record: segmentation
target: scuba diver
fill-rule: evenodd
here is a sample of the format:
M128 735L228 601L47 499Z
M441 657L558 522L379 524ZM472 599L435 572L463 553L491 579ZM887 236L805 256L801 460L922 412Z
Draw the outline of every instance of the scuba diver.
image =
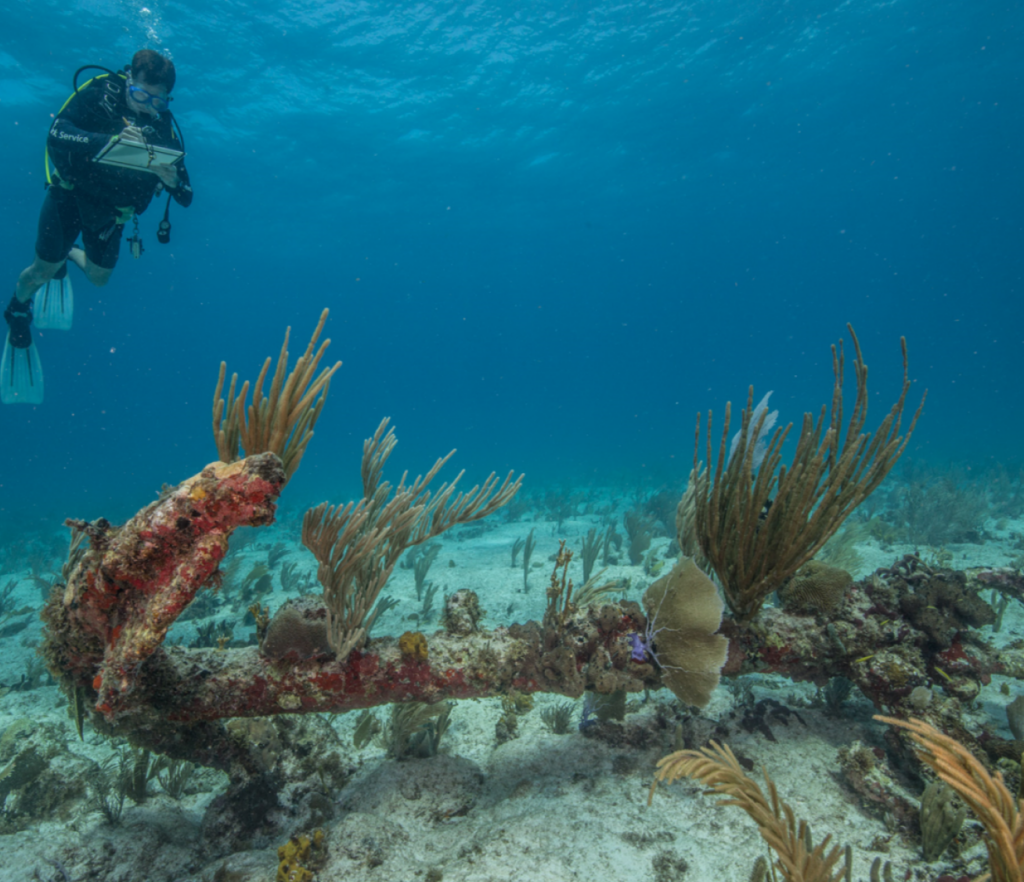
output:
M3 314L8 326L0 369L0 398L5 403L42 403L43 379L39 356L31 334L34 300L37 328L70 329L74 302L66 261L74 262L93 285L105 286L116 264L124 225L134 219L136 232L128 241L135 258L143 252L137 218L157 194L166 191L169 195L157 236L162 243L168 242L170 197L183 207L191 205L193 194L184 164L184 144L176 121L168 109L176 76L173 61L152 50L142 49L122 72L107 71L79 86L77 80L82 68L75 75L75 90L56 116L48 134L46 168L48 186L40 215L33 263L19 275L14 295ZM83 246L74 245L80 232Z

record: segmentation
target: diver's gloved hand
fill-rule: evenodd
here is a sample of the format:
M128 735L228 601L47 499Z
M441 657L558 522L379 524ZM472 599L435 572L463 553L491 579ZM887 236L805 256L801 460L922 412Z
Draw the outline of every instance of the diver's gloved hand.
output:
M19 300L15 293L3 314L10 329L8 339L13 348L26 349L31 346L32 342L31 332L29 327L32 319L31 300L23 302Z

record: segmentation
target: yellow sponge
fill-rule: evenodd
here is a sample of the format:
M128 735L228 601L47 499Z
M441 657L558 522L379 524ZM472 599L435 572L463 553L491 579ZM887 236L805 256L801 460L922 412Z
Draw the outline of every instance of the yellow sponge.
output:
M279 865L275 882L312 882L314 873L301 865L308 861L312 849L318 851L322 848L324 835L322 830L318 829L314 834L312 840L304 835L293 837L284 845L278 848Z

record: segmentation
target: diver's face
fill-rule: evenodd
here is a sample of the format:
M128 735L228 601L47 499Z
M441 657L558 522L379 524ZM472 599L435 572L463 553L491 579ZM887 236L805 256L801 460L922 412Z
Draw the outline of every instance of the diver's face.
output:
M137 79L130 78L126 87L127 93L127 103L130 110L137 114L143 113L155 117L168 106L168 91L165 86L150 83L141 77Z

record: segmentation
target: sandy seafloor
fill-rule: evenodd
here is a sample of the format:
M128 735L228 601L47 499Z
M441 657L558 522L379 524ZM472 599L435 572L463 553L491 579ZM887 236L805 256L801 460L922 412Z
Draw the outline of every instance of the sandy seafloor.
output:
M351 741L357 713L326 717L336 736L324 733L322 749L337 751L354 772L344 786L325 795L330 805L317 824L325 831L329 857L317 880L448 880L452 882L591 880L746 882L756 858L767 852L752 821L737 807L717 807L690 781L660 788L651 806L646 803L656 761L671 750L672 734L666 731L662 745L642 749L579 733L575 718L570 734L552 735L541 721L541 709L565 698L538 694L533 711L519 718L519 738L496 745L499 699L459 701L437 757L397 762L373 744L358 752ZM204 812L228 781L220 771L200 770L179 802L151 783L151 796L140 806L127 801L121 823L112 827L81 798L59 807L58 817L0 837L0 880L261 881L275 879L278 848L294 833L311 832L309 813L275 812L273 827L231 854L212 855L202 839ZM836 751L856 741L880 747L883 728L871 720L872 706L855 690L840 716L828 716L815 698L815 688L771 675L722 682L710 705L689 725L696 733L728 720L745 692L780 701L799 713L805 724L771 725L777 741L730 724L728 742L737 753L767 768L783 796L819 837L827 833L854 847L854 880L867 880L875 856L893 862L893 879L933 880L943 873L978 875L984 867L984 847L978 842L958 856L924 864L918 846L890 833L881 817L866 810L840 777ZM443 547L428 576L449 592L462 588L476 590L487 613L483 628L541 617L556 539L555 524L542 521L506 523L500 514L481 526L441 536ZM111 743L87 727L80 742L57 687L48 685L29 691L11 691L0 699L0 732L26 716L66 745L51 762L51 769L88 780L97 763L111 755ZM1024 520L986 525L990 537L984 544L950 546L955 566L1006 565L1014 555L1009 534L1024 532ZM0 683L17 683L40 638L41 625L33 613L30 626L6 640L0 660ZM283 540L291 545L287 558L312 573L316 561L296 541L293 521L260 532L261 547L246 546L241 571L266 556L266 546ZM411 571L399 569L385 590L404 604L383 618L374 633L397 633L419 627L402 619L405 611L418 608ZM1009 738L1004 707L1014 696L999 693L1003 678L995 677L971 715ZM510 567L510 548L533 527L538 541L528 594L520 593L523 569ZM857 547L864 563L854 575L859 578L913 550L911 546L880 547L869 541ZM680 705L666 689L626 717L625 726L651 721L662 704L670 716ZM983 633L1001 645L1024 635L1024 611L1012 603L999 634ZM615 566L605 575L633 577L627 597L638 600L649 581L640 567ZM15 605L39 605L39 591L24 573L7 573L0 580L18 576ZM564 522L557 535L575 544L598 519L582 517ZM192 639L196 621L178 622L172 635ZM286 597L275 577L275 594L262 599L274 611ZM238 622L239 611L222 608L217 615Z

